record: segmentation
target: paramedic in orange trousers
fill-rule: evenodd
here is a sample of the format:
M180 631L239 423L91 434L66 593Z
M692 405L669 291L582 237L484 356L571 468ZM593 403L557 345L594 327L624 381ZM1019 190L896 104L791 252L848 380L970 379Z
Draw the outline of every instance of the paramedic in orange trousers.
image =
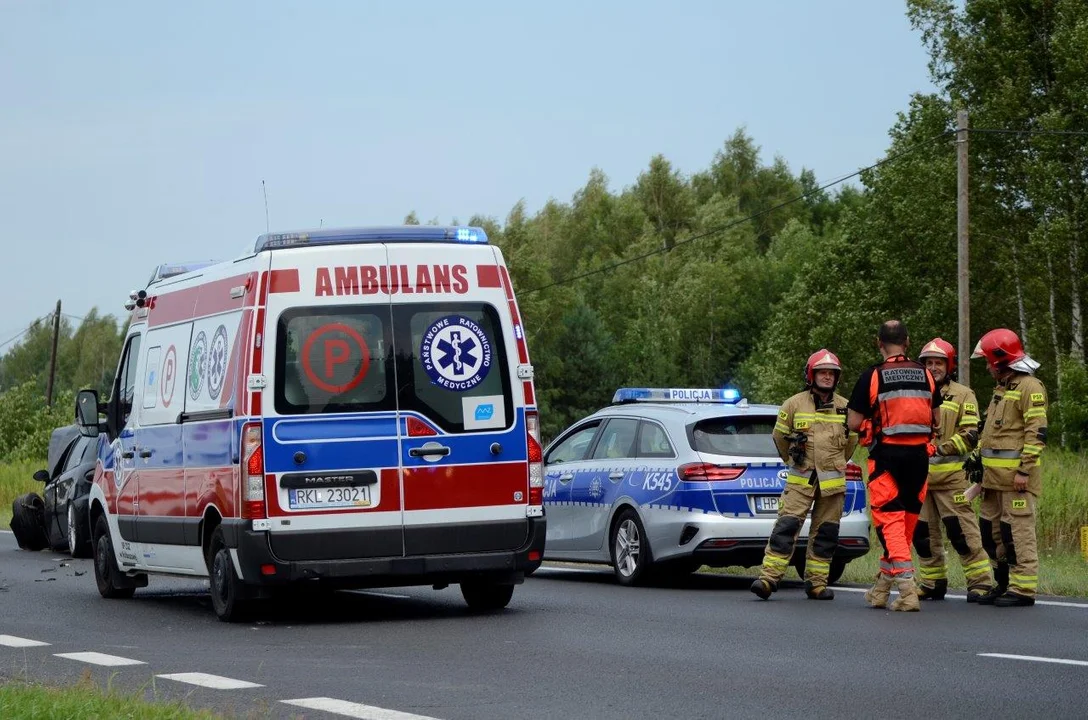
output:
M866 594L866 601L871 607L886 608L893 584L900 594L890 607L897 611L918 611L920 607L913 569L911 545L926 491L931 441L940 420L940 410L943 399L933 377L923 365L908 358L909 336L904 323L891 319L881 326L877 342L884 361L865 370L856 382L848 404L848 425L851 431L859 431L867 420L871 422L872 434L869 463L869 501L874 525L884 551L875 585Z

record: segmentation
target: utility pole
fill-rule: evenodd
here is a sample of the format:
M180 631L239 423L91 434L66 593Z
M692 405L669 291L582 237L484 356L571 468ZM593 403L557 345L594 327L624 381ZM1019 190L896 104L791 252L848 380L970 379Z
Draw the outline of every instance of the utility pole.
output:
M52 342L47 390L47 407L51 407L52 403L58 341L61 313L61 300L58 299L55 312L53 318L53 327Z
M958 297L958 352L959 382L970 387L970 356L971 352L970 335L969 281L969 262L968 241L969 237L968 192L968 171L969 167L968 140L968 112L960 109L957 113L957 223Z

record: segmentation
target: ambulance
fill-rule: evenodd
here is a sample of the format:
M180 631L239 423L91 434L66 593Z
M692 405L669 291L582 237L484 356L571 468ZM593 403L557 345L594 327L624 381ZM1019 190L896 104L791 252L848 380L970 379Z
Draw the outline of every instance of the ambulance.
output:
M545 542L542 458L533 376L520 314L503 256L478 227L398 226L265 234L233 262L164 264L125 305L132 315L110 398L102 403L93 389L79 392L75 415L87 434L98 435L99 454L88 508L98 589L103 598L128 598L153 575L208 577L213 610L223 622L248 618L256 601L300 585L336 588L458 584L468 607L483 611L505 608L517 584L540 565Z

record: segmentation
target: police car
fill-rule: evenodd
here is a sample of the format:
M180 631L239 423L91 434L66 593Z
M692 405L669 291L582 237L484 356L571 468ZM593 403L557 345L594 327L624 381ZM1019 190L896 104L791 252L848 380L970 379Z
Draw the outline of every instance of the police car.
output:
M298 583L336 588L459 584L466 603L477 610L505 608L517 584L540 564L545 532L537 409L526 340L505 260L480 227L405 226L328 229L262 235L233 261L161 265L125 306L133 312L111 396L104 404L93 390L83 390L76 401L79 424L100 436L89 506L98 590L106 598L129 597L154 574L209 577L212 606L221 620L243 619L254 601Z
M749 404L736 389L620 388L615 394L612 404L572 425L546 447L544 457L544 503L548 519L544 559L611 564L620 583L633 586L653 575L688 574L703 566L760 566L766 544L777 516L779 496L785 485L787 473L771 437L778 406ZM868 553L870 524L860 467L850 462L838 548L829 574L834 583L849 561ZM804 522L793 562L802 576L810 523Z

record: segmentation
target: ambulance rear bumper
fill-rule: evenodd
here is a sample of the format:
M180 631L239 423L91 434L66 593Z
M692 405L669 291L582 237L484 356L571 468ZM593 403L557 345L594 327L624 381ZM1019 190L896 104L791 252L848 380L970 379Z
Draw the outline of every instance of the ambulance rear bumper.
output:
M228 547L235 548L243 582L251 586L280 586L299 583L345 588L384 587L456 583L465 580L484 579L517 584L540 566L546 539L546 518L527 518L528 530L524 544L514 550L467 553L319 560L285 560L278 558L272 550L268 531L251 531L249 521L223 521L224 539ZM365 548L365 531L360 531L359 544ZM313 542L314 538L299 537L299 542Z

